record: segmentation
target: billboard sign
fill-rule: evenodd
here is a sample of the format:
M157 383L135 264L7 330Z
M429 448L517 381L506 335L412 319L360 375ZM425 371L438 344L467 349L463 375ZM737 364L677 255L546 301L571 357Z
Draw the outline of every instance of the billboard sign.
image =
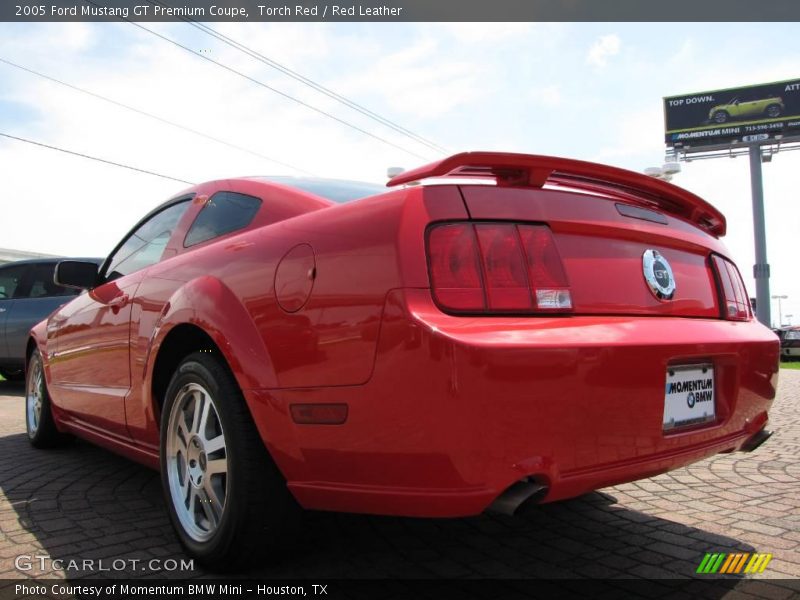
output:
M729 144L774 140L776 136L800 138L800 78L780 82L704 92L664 98L666 145L672 148L699 148Z

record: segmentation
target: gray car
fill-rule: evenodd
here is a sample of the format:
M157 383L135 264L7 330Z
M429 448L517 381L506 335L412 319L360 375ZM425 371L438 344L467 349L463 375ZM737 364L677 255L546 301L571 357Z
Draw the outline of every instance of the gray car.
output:
M66 288L55 284L53 278L55 266L62 259L56 258L21 261L0 265L0 375L9 380L22 379L25 365L25 348L29 330L55 310L78 294L77 290ZM101 263L101 259L88 259Z

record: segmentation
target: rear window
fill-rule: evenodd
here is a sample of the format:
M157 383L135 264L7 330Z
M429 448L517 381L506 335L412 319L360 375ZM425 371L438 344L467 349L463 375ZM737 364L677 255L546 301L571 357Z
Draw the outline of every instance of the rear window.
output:
M212 196L199 213L187 234L184 243L185 248L226 234L247 227L256 215L262 203L260 198L232 192L218 192Z
M362 182L331 179L288 177L278 176L274 177L264 177L259 179L295 188L308 193L339 203L343 203L362 198L384 193L388 190L384 185Z

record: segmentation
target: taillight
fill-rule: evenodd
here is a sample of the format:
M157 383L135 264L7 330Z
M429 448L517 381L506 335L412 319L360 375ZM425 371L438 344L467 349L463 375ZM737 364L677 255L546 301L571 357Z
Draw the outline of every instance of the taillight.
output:
M531 310L532 300L521 242L515 226L511 224L480 224L475 226L479 243L479 248L485 276L485 286L489 310Z
M750 319L752 315L748 295L742 279L735 265L731 262L718 255L711 255L712 262L721 293L722 315L725 319L742 321Z
M541 310L570 310L572 306L571 296L565 271L552 234L549 228L542 226L520 225L519 230L523 244L525 248L531 287L535 292L537 307Z
M428 256L434 298L443 309L461 312L490 313L506 312L517 313L568 311L572 308L571 296L566 275L550 229L546 226L509 223L462 223L437 224L430 229L428 239Z
M435 289L437 300L440 304L454 310L485 310L485 299L476 237L473 227L467 224L448 224L431 229L429 237L429 255L431 275L436 284Z

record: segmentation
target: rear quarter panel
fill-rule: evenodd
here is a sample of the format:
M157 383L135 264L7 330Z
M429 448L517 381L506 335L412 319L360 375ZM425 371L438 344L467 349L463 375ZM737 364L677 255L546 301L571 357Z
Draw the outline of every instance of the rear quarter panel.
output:
M182 323L192 323L209 334L223 353L242 390L359 385L371 378L385 299L390 290L406 286L428 287L423 235L426 224L435 219L466 219L466 212L457 188L444 188L397 190L382 196L334 206L240 233L190 250L176 247L177 255L150 268L138 290L133 307L131 342L131 368L135 384L128 402L128 424L133 436L149 445L157 445L156 408L151 393L153 364L163 341L171 329ZM285 255L300 244L313 248L315 270L310 297L296 312L287 312L276 302L275 269ZM264 191L265 203L270 191Z

